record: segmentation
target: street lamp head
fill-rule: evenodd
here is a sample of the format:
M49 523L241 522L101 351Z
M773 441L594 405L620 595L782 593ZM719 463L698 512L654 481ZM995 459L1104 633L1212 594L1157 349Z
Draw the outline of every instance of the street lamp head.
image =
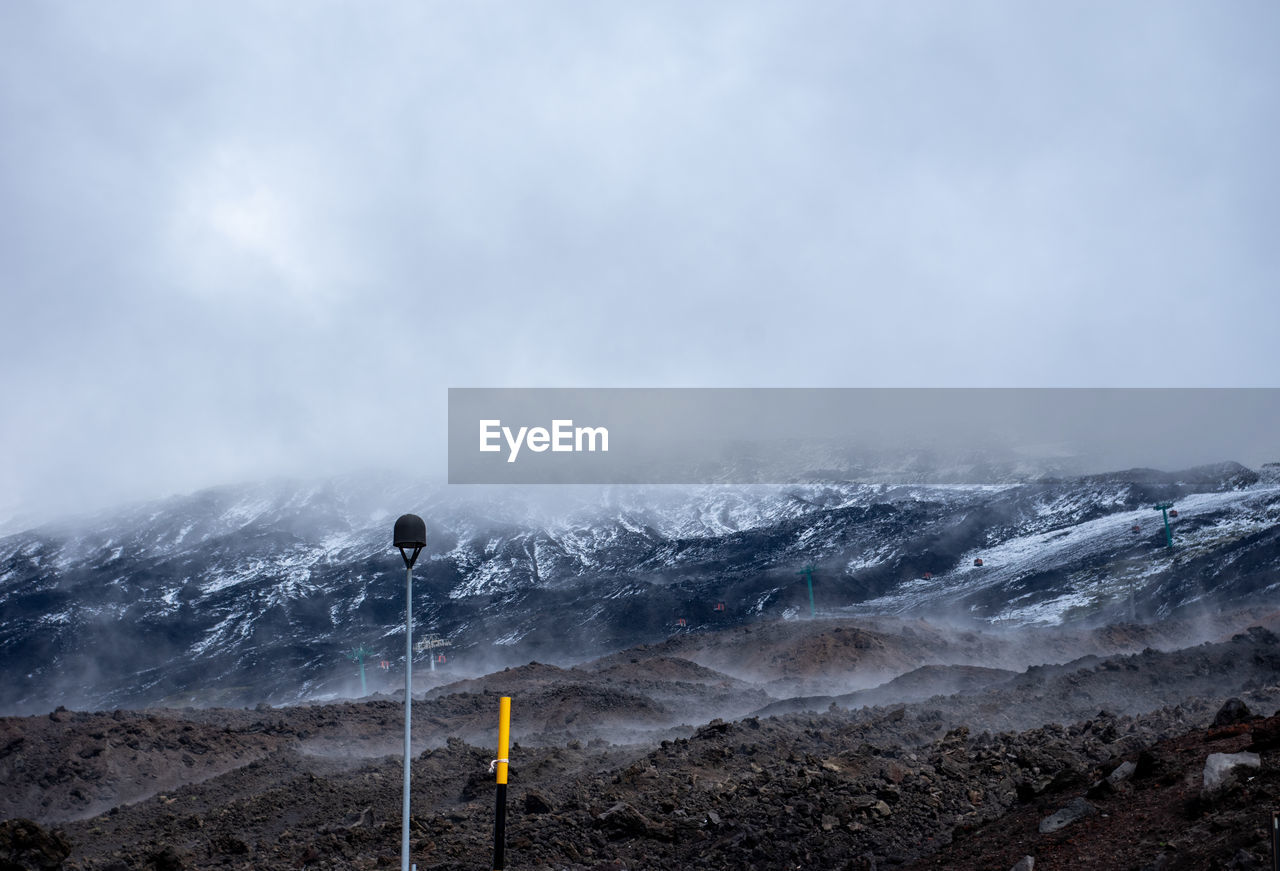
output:
M425 523L419 516L412 514L405 514L397 519L394 526L393 539L394 546L399 549L407 567L412 567L426 543L426 528Z
M426 528L425 523L419 516L412 514L405 514L397 519L394 526L394 545L398 548L424 547L426 543Z

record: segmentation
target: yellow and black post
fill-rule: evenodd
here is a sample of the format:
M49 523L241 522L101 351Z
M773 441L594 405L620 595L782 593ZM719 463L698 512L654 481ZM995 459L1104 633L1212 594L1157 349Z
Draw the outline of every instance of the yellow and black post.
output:
M493 867L494 871L503 871L505 860L506 794L507 790L510 729L510 710L511 698L501 696L498 747L498 755L495 762L496 778L496 809L494 839L494 854Z

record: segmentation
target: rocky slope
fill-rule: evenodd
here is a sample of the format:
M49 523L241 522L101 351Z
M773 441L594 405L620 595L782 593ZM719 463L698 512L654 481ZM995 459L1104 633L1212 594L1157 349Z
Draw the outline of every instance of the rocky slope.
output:
M508 856L511 866L541 869L702 868L1011 868L1026 855L1040 868L1192 869L1261 867L1270 808L1280 797L1280 718L1266 718L1280 706L1280 638L1242 613L1220 617L1221 640L1080 657L1027 669L929 665L911 668L876 688L838 697L792 700L792 713L768 714L780 701L771 675L790 672L800 687L837 683L842 672L880 673L883 652L916 637L933 657L1065 648L1075 643L1101 649L1170 639L1174 626L1116 626L1081 634L1059 629L1027 630L1018 649L1008 639L923 624L785 621L754 635L763 681L747 681L693 660L720 646L676 639L563 668L532 663L434 689L415 702L413 859L421 869L466 869L489 861L493 795L491 773L498 694L514 697ZM0 720L0 815L35 820L0 824L0 859L81 869L282 868L377 868L398 864L401 705L391 699L278 708L72 712ZM1212 753L1256 753L1259 766L1233 770L1225 782L1204 790L1204 767ZM834 651L824 659L806 655L815 647ZM718 707L733 716L703 722Z
M567 489L550 505L545 491L466 490L368 478L224 488L0 537L0 711L22 714L51 708L279 702L354 695L359 683L343 652L362 644L389 662L376 687L403 681L403 569L387 542L393 514L410 509L424 516L431 531L428 551L415 571L415 624L451 640L448 668L472 675L531 659L562 664L622 648L809 611L801 566L815 565L815 599L823 613L905 614L1011 625L1185 616L1271 601L1280 582L1280 479L1226 463L1174 474L1141 470L1089 477L938 485L810 481L783 487ZM1177 502L1176 549L1165 549L1157 499Z

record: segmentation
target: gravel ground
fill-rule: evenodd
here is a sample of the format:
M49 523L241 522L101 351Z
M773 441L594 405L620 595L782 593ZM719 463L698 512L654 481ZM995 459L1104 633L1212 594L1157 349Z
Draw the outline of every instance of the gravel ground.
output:
M490 772L498 694L514 696L507 867L543 869L810 868L1009 869L1028 855L1039 869L1091 867L1113 869L1262 868L1271 808L1280 806L1280 718L1268 717L1280 704L1280 642L1264 627L1183 649L1112 653L1151 641L1154 630L1119 626L1092 634L1085 657L1020 670L1000 640L903 625L869 628L828 622L756 634L754 660L720 661L688 640L627 651L573 669L533 663L435 690L415 702L412 855L420 870L478 868L490 861L494 789ZM0 845L0 868L136 869L367 868L399 866L401 703L376 700L285 708L72 712L0 720ZM1257 752L1260 763L1206 793L1201 778L1209 753ZM847 691L780 704L776 681L793 670L806 688L843 686ZM872 672L895 660L898 680L878 690L855 689L859 657ZM1051 832L1043 824L1063 810L1080 817ZM986 647L996 667L976 667L970 654ZM1067 643L1055 635L1041 649L1060 655ZM1220 710L1231 696L1252 713Z

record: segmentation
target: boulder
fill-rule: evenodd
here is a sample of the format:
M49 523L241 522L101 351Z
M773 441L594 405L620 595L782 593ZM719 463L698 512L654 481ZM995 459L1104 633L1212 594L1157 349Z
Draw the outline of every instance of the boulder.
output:
M1244 702L1238 698L1231 698L1224 703L1217 713L1212 725L1216 727L1229 726L1252 719L1252 713Z
M1127 780L1134 775L1136 768L1136 763L1129 761L1124 762L1111 772L1106 779L1113 787Z
M1039 833L1044 834L1049 834L1060 830L1082 819L1097 814L1097 809L1083 798L1078 797L1051 815L1043 819L1039 825Z
M1205 790L1212 791L1221 787L1231 779L1236 768L1259 768L1261 764L1260 756L1256 753L1249 752L1231 753L1212 753L1207 758L1203 773L1203 785Z

